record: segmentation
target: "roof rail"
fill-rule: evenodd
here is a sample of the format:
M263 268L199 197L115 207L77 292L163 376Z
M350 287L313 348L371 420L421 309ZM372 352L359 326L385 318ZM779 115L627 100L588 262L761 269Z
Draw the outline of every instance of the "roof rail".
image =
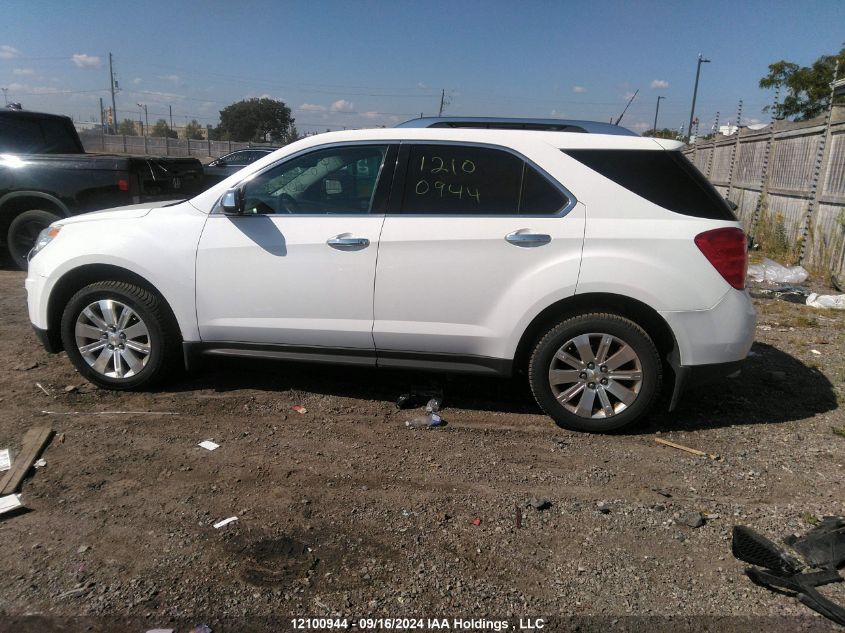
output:
M420 117L399 124L395 127L424 128L467 128L521 130L550 131L637 136L637 134L626 128L612 124L592 121L553 119L483 117L463 117L450 116L446 117Z

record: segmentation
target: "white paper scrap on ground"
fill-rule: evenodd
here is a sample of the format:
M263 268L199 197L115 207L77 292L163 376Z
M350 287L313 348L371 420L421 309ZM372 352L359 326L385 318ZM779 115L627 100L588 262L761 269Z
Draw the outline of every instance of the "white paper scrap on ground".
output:
M230 523L234 522L238 520L238 516L233 516L215 523L213 526L216 530Z
M212 451L220 447L218 446L220 445L210 440L206 440L199 443L198 446L206 449Z
M0 514L22 507L19 494L13 494L1 497L0 498Z
M11 468L11 457L9 449L2 449L0 452L0 471L4 471Z

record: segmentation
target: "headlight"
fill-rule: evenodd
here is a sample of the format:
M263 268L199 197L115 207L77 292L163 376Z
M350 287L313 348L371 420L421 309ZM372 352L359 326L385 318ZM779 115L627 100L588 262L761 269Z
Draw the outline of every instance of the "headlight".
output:
M31 259L48 245L59 233L62 227L47 227L41 231L37 238L33 247L28 255L28 259Z

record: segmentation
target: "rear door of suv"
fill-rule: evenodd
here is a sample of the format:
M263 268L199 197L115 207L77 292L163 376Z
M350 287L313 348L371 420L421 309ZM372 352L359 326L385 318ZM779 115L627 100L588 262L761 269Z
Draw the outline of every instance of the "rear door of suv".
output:
M380 366L397 366L446 361L466 364L468 369L506 370L526 314L575 293L583 241L585 213L572 194L534 162L509 149L497 146L448 142L411 142L402 144L387 217L381 232L376 276L373 333Z

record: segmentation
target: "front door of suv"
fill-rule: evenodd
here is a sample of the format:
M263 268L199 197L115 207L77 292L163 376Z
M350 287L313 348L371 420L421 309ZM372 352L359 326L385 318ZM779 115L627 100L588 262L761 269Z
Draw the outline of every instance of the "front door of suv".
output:
M463 363L476 370L482 367L502 370L502 361L511 358L517 341L527 325L521 321L540 307L575 293L585 226L585 209L573 196L532 162L504 148L465 144L403 143L390 206L381 234L376 280L373 333L380 365L391 366L411 365L424 361Z
M197 252L197 319L203 342L278 345L324 349L328 352L347 349L372 351L373 291L377 248L398 147L390 144L346 144L309 150L258 173L241 186L245 214L234 216L211 212L202 234Z

